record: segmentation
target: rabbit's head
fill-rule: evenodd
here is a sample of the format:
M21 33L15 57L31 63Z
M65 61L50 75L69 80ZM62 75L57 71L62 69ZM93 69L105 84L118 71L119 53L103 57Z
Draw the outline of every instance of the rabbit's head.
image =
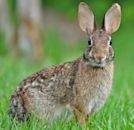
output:
M111 45L112 45L111 34L116 31L119 27L120 25L121 15L121 11L120 7L117 3L113 4L111 8L107 11L104 17L103 24L101 29L98 29L94 15L92 11L88 6L88 5L83 2L82 1L79 5L78 16L79 14L79 23L80 27L89 37L88 46L85 51L83 57L86 62L91 65L97 67L103 67L107 64L113 61L114 55L114 51Z

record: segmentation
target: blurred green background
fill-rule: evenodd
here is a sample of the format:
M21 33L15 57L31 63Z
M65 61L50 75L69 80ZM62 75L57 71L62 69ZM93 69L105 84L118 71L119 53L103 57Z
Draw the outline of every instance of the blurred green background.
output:
M29 126L16 124L16 121L12 124L7 114L7 112L9 105L9 99L11 95L14 91L19 82L29 75L45 67L63 63L66 61L72 60L82 56L84 49L87 45L88 38L80 31L77 20L77 15L78 5L81 0L42 0L41 3L43 11L44 17L44 21L48 19L47 15L48 16L52 16L53 19L44 23L44 29L43 34L44 38L43 42L44 58L38 62L33 60L29 60L26 56L22 56L15 58L12 57L11 52L9 45L4 39L4 35L1 31L0 38L0 130L6 130L10 129L14 130L23 129L39 129L39 130L44 128L41 123L39 128L36 123L30 123L33 124ZM113 47L115 51L115 72L113 82L113 86L112 93L105 106L97 113L90 118L89 128L97 130L134 130L134 75L133 77L134 69L134 1L132 0L82 0L85 2L93 9L95 15L96 15L99 26L101 27L101 25L104 14L111 5L116 2L120 4L122 9L122 20L121 25L118 31L112 35L113 41ZM65 124L64 121L59 121L49 128L52 129L61 129L65 130L70 129L81 129L78 125L77 126L72 118L69 124ZM16 1L12 0L8 2L12 22L16 27L18 24L16 9ZM80 33L74 31L73 25L79 29ZM50 21L53 24L49 26ZM64 28L65 25L68 28ZM71 36L67 35L71 33Z

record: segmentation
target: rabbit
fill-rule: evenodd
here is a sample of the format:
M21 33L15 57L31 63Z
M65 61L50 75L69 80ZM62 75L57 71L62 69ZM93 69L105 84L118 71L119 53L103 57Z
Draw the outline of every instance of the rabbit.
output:
M111 6L109 10L105 14L102 28L98 30L94 14L87 4L83 2L79 3L78 15L79 23L81 30L87 34L89 38L88 45L81 57L73 61L67 62L63 64L54 66L50 68L46 68L38 72L33 74L21 82L17 89L11 97L11 102L9 110L9 115L12 117L17 117L19 121L24 121L27 115L28 118L31 114L36 116L40 119L44 119L48 116L50 120L54 120L61 115L66 108L69 108L72 113L73 113L76 120L78 122L82 125L86 125L88 119L91 115L99 110L104 104L108 98L112 87L112 83L114 66L113 62L114 58L114 51L112 47L111 34L119 29L121 18L121 12L120 5L116 3Z

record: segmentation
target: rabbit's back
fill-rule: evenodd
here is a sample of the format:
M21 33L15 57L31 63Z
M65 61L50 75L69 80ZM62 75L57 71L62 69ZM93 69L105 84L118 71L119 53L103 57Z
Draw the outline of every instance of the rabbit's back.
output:
M38 113L42 119L45 115L51 113L56 109L59 111L57 112L58 114L61 108L63 110L66 105L73 100L74 94L73 87L76 75L77 70L78 68L79 60L77 60L73 62L68 62L62 65L54 66L54 67L42 70L41 71L30 76L24 80L22 82L19 86L16 91L13 95L11 99L10 111L10 115L14 116L15 113L16 115L16 105L18 108L16 101L21 105L18 106L21 106L25 108L25 112L26 111L30 113ZM22 102L18 101L18 97L21 98ZM18 114L20 109L18 109L17 112Z

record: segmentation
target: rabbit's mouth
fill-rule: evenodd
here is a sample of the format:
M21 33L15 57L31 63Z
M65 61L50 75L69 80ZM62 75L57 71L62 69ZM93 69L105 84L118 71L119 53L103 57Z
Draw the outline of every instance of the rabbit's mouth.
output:
M95 60L89 59L88 64L94 67L104 67L114 61L112 60L114 59L107 59L102 62L99 62Z
M106 67L104 66L108 63L104 62L99 62L93 61L89 61L88 64L94 67Z
M86 64L90 65L94 67L105 67L105 66L113 61L113 58L109 59L111 58L107 58L103 61L98 61L93 58L87 58L83 56L83 58L86 63Z

